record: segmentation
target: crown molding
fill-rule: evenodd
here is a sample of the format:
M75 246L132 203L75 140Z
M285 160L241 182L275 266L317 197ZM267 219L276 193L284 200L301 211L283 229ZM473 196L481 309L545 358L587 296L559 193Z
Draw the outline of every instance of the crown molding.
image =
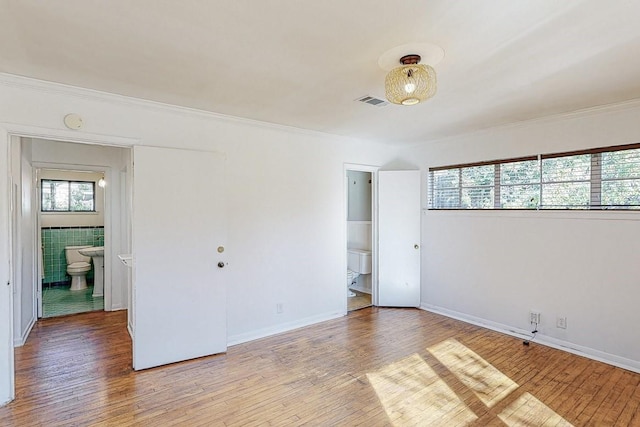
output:
M529 127L537 125L554 124L565 120L576 119L611 113L622 112L636 109L640 109L640 98L630 100L594 106L571 111L542 116L498 125L434 138L404 146L409 149L419 147L425 144L438 144L447 142L456 139L478 135L485 135L493 132L517 129Z
M50 94L70 96L95 102L102 102L107 104L138 108L149 111L181 115L186 117L220 121L231 124L235 124L273 130L283 132L300 134L320 138L338 138L346 141L357 142L373 142L362 139L341 135L256 120L187 107L138 98L70 85L0 72L0 85L4 86L36 91Z

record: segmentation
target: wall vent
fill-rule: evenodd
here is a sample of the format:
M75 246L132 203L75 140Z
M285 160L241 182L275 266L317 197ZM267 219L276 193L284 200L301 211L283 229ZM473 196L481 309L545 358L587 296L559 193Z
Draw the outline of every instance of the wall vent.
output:
M367 95L359 98L355 101L357 101L375 106L380 107L385 106L389 104L387 101Z

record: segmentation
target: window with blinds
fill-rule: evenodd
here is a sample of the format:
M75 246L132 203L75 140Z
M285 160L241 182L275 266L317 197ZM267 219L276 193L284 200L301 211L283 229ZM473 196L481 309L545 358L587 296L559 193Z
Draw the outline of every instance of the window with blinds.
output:
M549 154L522 158L434 168L429 168L429 209L640 209L640 144L630 145L567 153Z

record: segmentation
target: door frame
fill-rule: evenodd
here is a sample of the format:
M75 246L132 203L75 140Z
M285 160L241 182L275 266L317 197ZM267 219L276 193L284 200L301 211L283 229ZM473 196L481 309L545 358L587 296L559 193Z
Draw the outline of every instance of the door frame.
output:
M349 184L347 174L348 171L366 172L371 172L372 182L372 198L371 202L372 216L372 221L371 225L372 233L371 239L372 265L372 275L371 279L372 289L372 306L378 306L378 176L379 166L349 163L344 163L343 168L344 213L343 230L344 253L343 276L346 276L348 252L348 231L347 227L348 211L348 190ZM347 312L348 296L348 288L344 286L344 295L345 313Z
M11 219L12 213L12 181L10 163L11 165L11 142L14 137L45 139L54 141L128 148L141 144L139 139L112 135L99 135L77 130L78 131L48 128L10 123L0 123L0 147L4 152L0 159L0 170L4 167L5 172L0 182L4 181L8 185L0 191L0 197L4 199L5 208L0 217L0 221L5 220L7 226L8 238L12 235L15 225ZM0 405L15 399L15 369L14 350L13 311L14 297L13 293L14 285L9 282L7 288L9 298L7 298L3 305L8 306L4 318L0 318L1 335L9 335L5 354L0 354L0 365L7 365L6 377L0 378ZM7 277L12 277L16 254L13 253L10 242L6 242L6 247L0 248L1 253L5 251L8 255L7 272Z

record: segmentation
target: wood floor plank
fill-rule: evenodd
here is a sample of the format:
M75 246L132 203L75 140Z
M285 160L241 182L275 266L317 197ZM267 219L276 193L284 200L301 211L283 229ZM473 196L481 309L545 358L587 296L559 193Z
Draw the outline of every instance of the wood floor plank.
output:
M0 409L0 426L286 426L290 425L339 426L469 425L482 426L517 425L640 426L640 375L534 343L524 347L519 339L417 309L383 309L374 307L353 311L348 316L229 348L227 353L138 372L131 370L131 341L126 330L126 312L97 312L38 321L25 345L16 349L16 400ZM471 383L476 391L485 384L489 391L506 389L487 405L468 387ZM420 376L402 366L408 360L426 374ZM455 353L448 356L446 342L456 342ZM369 378L377 378L384 387L374 387ZM438 359L427 349L438 348Z

